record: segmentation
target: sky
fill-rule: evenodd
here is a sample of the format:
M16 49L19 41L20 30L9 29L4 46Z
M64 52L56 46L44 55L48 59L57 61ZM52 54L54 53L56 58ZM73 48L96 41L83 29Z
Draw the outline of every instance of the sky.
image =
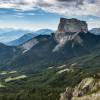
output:
M100 26L100 0L0 0L0 28L8 28L17 29L32 30L36 30L46 28L44 29L48 28L51 29L56 30L59 22L60 17L71 18L78 18L78 19L87 21L89 29L94 28L99 28Z

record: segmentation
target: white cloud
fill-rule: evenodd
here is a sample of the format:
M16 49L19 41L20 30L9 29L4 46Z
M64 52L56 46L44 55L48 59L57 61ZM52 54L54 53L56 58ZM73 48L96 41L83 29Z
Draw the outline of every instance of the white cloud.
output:
M13 8L23 10L29 10L33 9L34 6L35 8L37 1L38 0L5 0L7 1L1 0L0 3L0 8Z
M76 15L74 16L83 15L91 15L100 16L100 12L99 14L100 10L100 1L97 0L97 1L93 3L89 2L89 0L84 0L83 3L84 4L82 4L75 2L79 0L74 0L71 2L67 2L68 1L66 0L66 2L61 2L56 1L56 3L52 4L48 3L51 5L47 6L43 6L43 4L40 4L40 7L44 10L50 12L52 12L62 14L66 16L74 15L72 16Z
M38 8L39 8L47 12L55 13L66 16L84 16L91 15L100 17L100 0L0 0L0 8L5 8L10 9L8 8L13 8L17 11L17 15L14 16L23 17L22 13L20 12L34 10ZM100 27L100 20L90 20L92 19L88 20L89 28L96 27ZM33 25L29 26L29 27L26 25L23 26L26 28L27 28L27 27L31 29L33 29ZM29 13L29 15L34 15L33 11L32 13ZM40 27L43 25L38 26ZM52 27L54 27L53 25ZM16 25L15 26L16 28Z
M0 8L14 8L18 10L18 9L21 10L31 10L36 8L40 8L48 12L51 12L61 14L67 16L74 15L78 16L79 15L91 15L100 16L100 0L1 0L0 3Z

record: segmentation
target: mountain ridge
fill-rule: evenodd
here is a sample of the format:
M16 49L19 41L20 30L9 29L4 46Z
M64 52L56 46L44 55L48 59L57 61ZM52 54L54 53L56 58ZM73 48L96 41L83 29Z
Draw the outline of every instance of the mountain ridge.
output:
M39 30L38 30L34 32L32 32L25 34L19 38L15 40L11 41L7 43L6 44L6 45L13 46L18 46L25 43L26 42L39 35L47 35L45 34L50 35L53 31L49 29L41 29Z

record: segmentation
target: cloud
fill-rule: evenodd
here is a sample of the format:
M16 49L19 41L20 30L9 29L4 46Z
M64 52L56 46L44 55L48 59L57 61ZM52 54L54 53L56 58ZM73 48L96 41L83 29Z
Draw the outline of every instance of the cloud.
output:
M52 12L65 15L66 16L72 16L87 15L91 15L100 16L100 12L99 14L100 10L100 1L96 0L95 1L94 3L93 0L80 0L82 1L78 0L69 0L71 1L67 0L56 0L58 1L53 0L55 1L55 3L51 3L50 5L50 3L45 4L45 2L41 3L40 6L43 10L50 12ZM48 7L47 4L49 4Z
M34 6L36 6L37 0L0 0L0 8L13 8L19 10L17 9L22 10L28 10L33 9Z
M24 20L24 18L28 18L31 15L33 19L34 18L33 16L38 15L38 16L43 15L45 15L45 13L43 13L43 11L51 13L56 13L60 15L62 15L69 18L72 17L79 18L81 20L86 20L88 22L89 28L90 29L94 27L100 27L100 0L0 0L0 18L5 18L5 20L8 16L10 18L14 16L15 19ZM36 25L36 23L34 24L27 23L25 24L23 26L23 23L19 25L20 24L15 25L10 22L9 24L5 23L6 24L1 24L0 27L4 27L22 28L29 29L31 30L36 29L41 27L42 28L46 28L46 26L48 26L47 28L51 27L56 29L57 26L54 24L46 23L42 23L42 25L40 21L40 24ZM38 11L42 11L41 13ZM23 22L25 23L25 21ZM2 23L4 23L3 21ZM43 10L40 10L41 9Z
M0 8L12 8L16 9L20 11L21 10L25 11L30 10L36 10L34 9L39 8L45 11L53 13L56 13L67 16L74 16L85 15L89 15L100 16L100 0L1 0L0 3Z

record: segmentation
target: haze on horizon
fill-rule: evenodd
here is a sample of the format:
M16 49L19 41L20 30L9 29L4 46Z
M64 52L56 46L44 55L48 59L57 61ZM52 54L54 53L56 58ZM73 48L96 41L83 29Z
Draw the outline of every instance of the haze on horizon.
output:
M89 29L97 27L100 27L100 0L0 0L0 28L8 28L19 29L32 30L36 30L44 28L47 28L56 30L59 20L60 17L73 18L78 18L78 19L87 21L88 25L89 25Z

